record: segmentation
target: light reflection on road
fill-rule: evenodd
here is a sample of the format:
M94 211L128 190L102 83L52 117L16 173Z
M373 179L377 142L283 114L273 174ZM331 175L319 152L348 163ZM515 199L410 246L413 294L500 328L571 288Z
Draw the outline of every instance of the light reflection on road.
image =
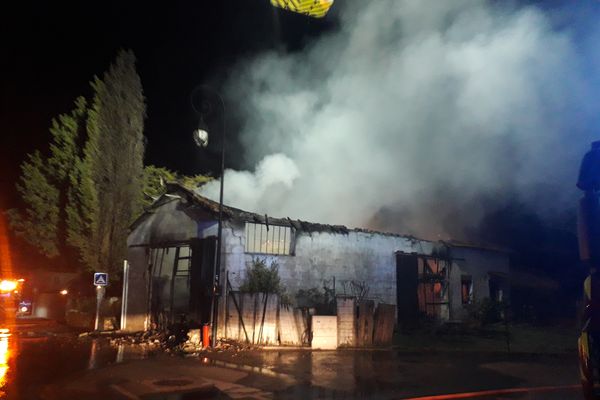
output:
M6 392L5 392L8 381L7 376L9 369L9 361L11 357L11 350L9 344L10 333L8 329L0 329L0 397L6 396Z

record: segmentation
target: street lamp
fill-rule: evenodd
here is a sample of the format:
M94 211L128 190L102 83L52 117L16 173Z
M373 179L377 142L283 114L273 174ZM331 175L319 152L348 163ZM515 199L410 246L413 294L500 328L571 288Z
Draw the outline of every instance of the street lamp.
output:
M208 122L218 119L217 130L220 130L221 140L220 190L218 220L217 247L217 252L213 270L213 283L211 299L210 318L212 329L212 334L211 345L214 349L216 343L218 312L217 290L219 286L219 275L221 270L222 238L223 191L224 187L225 145L225 109L223 100L219 94L205 86L198 86L191 92L191 104L193 109L199 116L199 126L193 133L195 144L202 148L208 146L209 132ZM200 98L200 108L196 107L196 99Z

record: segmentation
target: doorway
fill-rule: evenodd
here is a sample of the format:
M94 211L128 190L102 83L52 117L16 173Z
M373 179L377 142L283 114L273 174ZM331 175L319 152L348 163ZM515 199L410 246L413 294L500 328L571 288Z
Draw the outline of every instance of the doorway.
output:
M152 322L159 328L164 328L184 316L193 328L210 320L210 300L212 293L212 278L216 239L209 238L168 246L151 248L149 269L151 282L150 289L150 312Z
M396 278L398 322L403 327L414 326L419 318L424 317L436 320L449 320L449 301L448 291L449 261L445 259L413 253L409 254L396 252Z

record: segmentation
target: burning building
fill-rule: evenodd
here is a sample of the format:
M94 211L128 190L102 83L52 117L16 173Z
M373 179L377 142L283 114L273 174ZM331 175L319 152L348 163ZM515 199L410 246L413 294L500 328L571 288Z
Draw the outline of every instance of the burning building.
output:
M223 238L218 305L219 333L225 332L222 325L228 318L227 291L237 290L244 281L247 269L258 257L267 264L276 262L281 283L292 297L301 290L328 287L336 296L353 296L351 288L359 283L363 289L362 296L375 302L396 305L398 325L409 324L423 315L439 321L463 320L467 315L469 305L487 298L505 300L509 294L508 277L510 260L506 251L454 242L436 242L403 235L308 222L286 218L276 218L223 206ZM168 190L133 225L128 240L128 271L125 282L126 288L123 328L130 331L144 330L155 324L167 324L185 314L189 321L198 325L210 322L213 271L217 246L218 204L177 184L168 184Z

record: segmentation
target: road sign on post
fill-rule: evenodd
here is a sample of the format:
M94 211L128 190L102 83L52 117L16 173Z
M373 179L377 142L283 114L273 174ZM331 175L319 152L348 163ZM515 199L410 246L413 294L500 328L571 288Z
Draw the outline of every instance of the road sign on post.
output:
M108 283L108 273L103 273L98 272L94 274L94 278L93 283L96 287L97 295L97 303L96 312L95 327L95 331L98 331L100 327L100 314L101 306L105 293L106 287Z
M94 285L97 286L106 286L108 283L108 274L106 273L105 273L98 272L94 273Z

